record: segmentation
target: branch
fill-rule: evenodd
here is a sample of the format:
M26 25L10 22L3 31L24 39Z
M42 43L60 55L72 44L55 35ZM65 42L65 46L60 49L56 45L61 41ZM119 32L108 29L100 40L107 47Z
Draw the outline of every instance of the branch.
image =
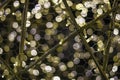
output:
M24 50L24 44L26 31L26 27L27 15L28 8L29 0L26 0L25 5L23 10L22 19L21 26L22 26L21 39L20 45L19 48L19 53L18 58L20 62L19 62L21 66L21 55L23 54Z
M73 32L68 36L64 39L63 38L63 42L64 43L60 44L59 43L54 46L54 47L50 49L45 53L36 61L34 62L22 71L20 73L24 72L30 69L31 67L36 66L37 63L41 61L42 62L46 57L47 56L50 54L51 54L51 52L57 48L59 46L63 44L68 40L71 39L79 33L75 30L74 32ZM119 9L120 7L120 5L118 8L118 6L108 11L97 18L87 23L87 24L80 29L83 30L83 29L91 27L91 24L92 26L95 22L96 24L96 21L105 17L113 11Z
M82 31L78 24L76 23L75 18L69 6L68 5L66 0L63 0L64 5L66 6L66 10L68 10L69 15L73 23L77 30L82 41L85 46L85 47L89 52L91 56L99 70L101 74L104 78L104 79L108 80L107 76L106 75L102 69L101 69L100 65L94 55L93 52L90 47L86 41L86 40L83 35L82 32Z
M12 0L7 0L3 2L1 6L0 4L0 10L7 6Z
M9 66L5 60L3 60L3 59L0 55L0 60L5 67L6 67L12 76L13 75L17 78L15 79L21 80L14 72L12 68Z
M106 72L107 67L109 58L109 51L111 43L112 38L111 40L112 35L112 31L110 31L108 34L108 39L107 43L105 47L104 53L102 54L104 54L103 65L103 70ZM112 12L112 14L111 25L109 27L110 30L112 30L114 28L115 24L114 25L115 21L115 12ZM114 0L112 7L113 9L117 4L116 5L117 1L117 0Z

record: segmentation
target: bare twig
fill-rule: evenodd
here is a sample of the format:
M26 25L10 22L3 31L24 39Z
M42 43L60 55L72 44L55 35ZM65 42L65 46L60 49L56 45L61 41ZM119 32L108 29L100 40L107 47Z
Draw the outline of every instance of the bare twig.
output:
M24 48L25 34L26 36L25 32L26 34L26 28L27 14L28 8L29 0L26 0L25 5L23 10L22 19L21 25L22 27L21 40L19 48L19 53L18 58L20 62L19 63L21 66L21 55L23 54Z
M10 74L15 76L16 79L21 80L14 72L12 68L9 66L5 60L3 60L3 59L0 55L0 60L2 63L7 69L10 73Z
M43 61L46 57L47 56L54 50L59 46L62 45L58 43L59 44L57 44L52 48L50 49L45 53L36 61L34 62L22 71L22 72L26 71L32 67L37 65L36 64ZM92 27L91 24L92 26L95 22L96 24L96 21L105 17L113 11L119 8L120 6L118 8L118 6L108 11L97 18L87 23L86 25L81 28L81 31L86 28ZM79 33L75 30L74 32L73 32L63 40L62 44L63 44L68 40L71 39ZM20 71L20 73L21 73L21 72Z
M106 75L100 66L100 65L94 55L93 52L90 47L86 41L86 40L83 35L82 33L83 33L81 29L77 23L76 24L75 18L69 6L68 5L66 0L63 0L65 7L66 5L66 10L67 10L72 21L77 30L80 37L82 41L85 46L85 47L89 52L91 56L99 70L101 74L104 78L104 79L108 80L108 79Z
M7 6L12 0L5 0L0 6L0 10Z
M103 66L103 70L106 72L107 67L109 58L109 51L111 43L111 39L112 35L111 36L112 32L110 31L108 34L108 40L106 44L105 49L103 54L104 54ZM112 12L112 16L110 17L112 17L111 22L111 26L110 24L109 29L112 30L115 24L114 25L115 21L115 12ZM117 1L118 0L114 0L112 7L113 8L117 6L117 3L116 5Z

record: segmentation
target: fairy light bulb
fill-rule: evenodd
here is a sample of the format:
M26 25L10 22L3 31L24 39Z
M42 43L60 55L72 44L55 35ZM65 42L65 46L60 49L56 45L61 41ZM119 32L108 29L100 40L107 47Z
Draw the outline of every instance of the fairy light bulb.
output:
M85 80L84 77L80 76L76 79L79 80Z
M43 15L39 12L40 13L36 13L35 16L36 19L40 19L42 16Z
M93 33L93 31L90 27L88 30L87 28L87 33L88 35L92 35Z
M86 1L85 0L84 5L86 8L90 8L91 6L91 1Z
M102 0L105 2L103 3L109 4L109 0Z
M62 21L62 17L60 16L58 16L54 19L58 22L61 22Z
M14 41L17 34L16 32L11 32L8 36L8 40L11 42L13 42Z
M36 56L37 54L37 52L34 48L32 51L31 49L31 54L32 56Z
M93 76L92 75L92 71L91 70L87 70L85 74L86 76L87 77Z
M97 9L98 16L99 15L103 14L103 10L101 8Z
M73 60L74 64L79 64L80 63L80 59L78 58L76 58Z
M32 28L30 31L30 32L32 35L36 34L37 31L36 28Z
M31 16L31 12L27 12L27 18L28 20Z
M5 21L6 20L6 16L4 15L1 16L1 21Z
M119 30L116 28L114 28L113 33L114 35L118 35L119 34Z
M42 6L41 8L41 4L37 4L36 3L35 8L36 11L41 10Z
M59 1L60 0L52 0L53 3L57 4Z
M31 11L32 14L36 14L38 12L37 9L33 8Z
M34 38L37 42L38 41L42 38L41 37L39 34L35 34Z
M0 54L2 54L3 53L3 49L1 47L0 49Z
M76 9L79 10L80 10L85 7L82 5L84 4L80 3L76 5Z
M102 80L101 76L97 76L95 80Z
M73 49L78 50L80 47L79 43L74 43L73 45Z
M46 25L47 28L52 28L53 27L53 23L51 22L47 22Z
M10 8L6 8L8 9L5 9L5 14L7 15L11 13L11 9Z
M59 76L53 76L52 80L61 80Z
M45 66L45 71L47 72L51 72L52 71L52 67L50 66Z
M19 1L14 1L13 5L15 8L19 6L20 5Z
M116 14L115 18L116 20L120 20L120 14Z
M76 42L80 42L81 40L79 35L78 35L77 36L76 35L74 39Z
M110 80L116 80L114 78L110 78Z
M79 16L78 15L76 19L75 17L75 19L77 23L77 25L78 23L80 27L81 25L81 27L85 25L85 19L83 17Z
M25 0L20 0L21 3L25 3Z
M32 72L34 76L38 76L39 75L39 71L36 69L35 68Z
M50 2L45 2L44 4L44 8L46 8L46 9L50 7L51 6Z
M19 33L22 31L21 28L22 27L17 27L16 31Z
M0 11L0 18L4 13L4 9L3 9L1 10Z
M26 27L30 27L31 23L31 22L27 20L26 23Z
M73 4L72 1L68 0L67 3L70 8Z
M67 64L68 67L71 68L75 65L74 64L72 61L69 61Z
M98 47L98 51L103 51L104 49L104 44L102 40L99 40L97 43Z
M67 68L65 64L61 64L60 63L59 68L61 71L65 71Z
M118 70L118 66L114 65L112 68L112 71L115 72Z
M25 67L26 66L26 62L24 61L22 61L22 67Z
M19 25L18 26L18 22L13 22L12 27L16 29L17 29Z
M86 13L83 9L81 13L80 13L82 17L87 17L87 11Z
M36 45L36 41L30 41L30 45L31 47L35 47Z

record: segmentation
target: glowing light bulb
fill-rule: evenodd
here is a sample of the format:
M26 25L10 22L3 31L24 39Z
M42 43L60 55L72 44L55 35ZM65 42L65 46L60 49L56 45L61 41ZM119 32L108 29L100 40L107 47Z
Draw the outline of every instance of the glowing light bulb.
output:
M33 70L33 75L38 76L39 75L39 71L36 69Z
M51 79L54 80L61 80L59 76L55 76Z
M31 54L32 56L36 56L37 54L37 52L34 48L32 51L31 49Z
M14 7L18 7L20 5L19 1L14 1L13 5Z
M47 72L51 72L52 71L52 67L50 66L45 66L45 71Z
M3 53L3 49L1 47L0 49L0 54L2 54Z
M53 27L53 23L51 22L47 22L46 25L47 28L52 28Z
M44 4L44 8L49 8L51 6L50 2L45 2Z

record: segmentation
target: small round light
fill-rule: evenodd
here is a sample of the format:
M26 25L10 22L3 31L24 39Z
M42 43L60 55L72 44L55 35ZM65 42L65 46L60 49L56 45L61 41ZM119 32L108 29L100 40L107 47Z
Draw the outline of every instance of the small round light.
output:
M44 8L49 8L51 6L50 2L45 2L44 4Z
M26 27L30 27L31 23L31 22L27 20L26 23Z
M17 34L15 31L13 32L11 32L8 36L9 41L13 42L14 41Z
M52 71L52 67L50 66L45 66L45 71L47 72L51 72Z
M47 22L46 25L47 28L52 28L53 27L53 23L51 22Z
M38 41L42 38L41 37L39 34L35 34L34 38L37 42Z
M58 22L61 22L62 21L62 17L60 16L58 16L54 19Z
M16 29L17 27L18 29L19 24L18 26L18 22L13 22L12 27Z
M91 6L91 1L85 1L84 4L86 8L90 8Z
M73 45L73 49L78 50L80 47L79 43L74 43Z
M75 65L74 64L72 61L69 61L67 64L68 67L71 68Z
M36 41L30 41L30 45L31 47L35 47L36 45Z
M36 14L38 12L37 9L33 8L31 11L32 14Z
M118 70L118 66L113 66L112 71L115 72Z
M97 12L99 15L103 14L103 11L100 7L98 10L97 8Z
M80 59L78 58L76 58L73 60L74 64L79 64L80 63Z
M102 80L101 76L97 76L96 79L97 80Z
M42 6L41 8L41 4L37 4L36 3L35 8L36 11L41 10Z
M31 13L29 12L27 12L27 18L28 20L31 16Z
M116 15L115 19L118 20L120 20L120 14L116 14Z
M38 76L39 75L39 71L35 69L34 69L32 73L34 74L32 75Z
M7 15L11 13L11 9L10 8L6 8L8 9L5 9L5 14Z
M42 16L43 15L39 12L40 13L36 13L35 16L36 19L40 19Z
M75 19L77 23L77 25L78 23L81 27L85 25L85 19L83 17L79 16Z
M55 76L51 79L54 80L61 80L59 76Z
M31 49L31 54L32 56L36 56L37 54L37 52L34 48L32 51Z
M32 28L30 31L30 32L32 35L36 34L37 31L36 28Z
M14 7L18 7L20 5L19 1L14 1L13 5Z
M116 80L114 78L110 78L110 80Z
M85 7L82 5L84 4L80 3L76 5L76 9L79 10L80 10Z
M115 35L118 35L119 33L119 31L116 27L113 31L114 36Z
M1 47L0 49L0 54L2 54L3 53L3 49Z

